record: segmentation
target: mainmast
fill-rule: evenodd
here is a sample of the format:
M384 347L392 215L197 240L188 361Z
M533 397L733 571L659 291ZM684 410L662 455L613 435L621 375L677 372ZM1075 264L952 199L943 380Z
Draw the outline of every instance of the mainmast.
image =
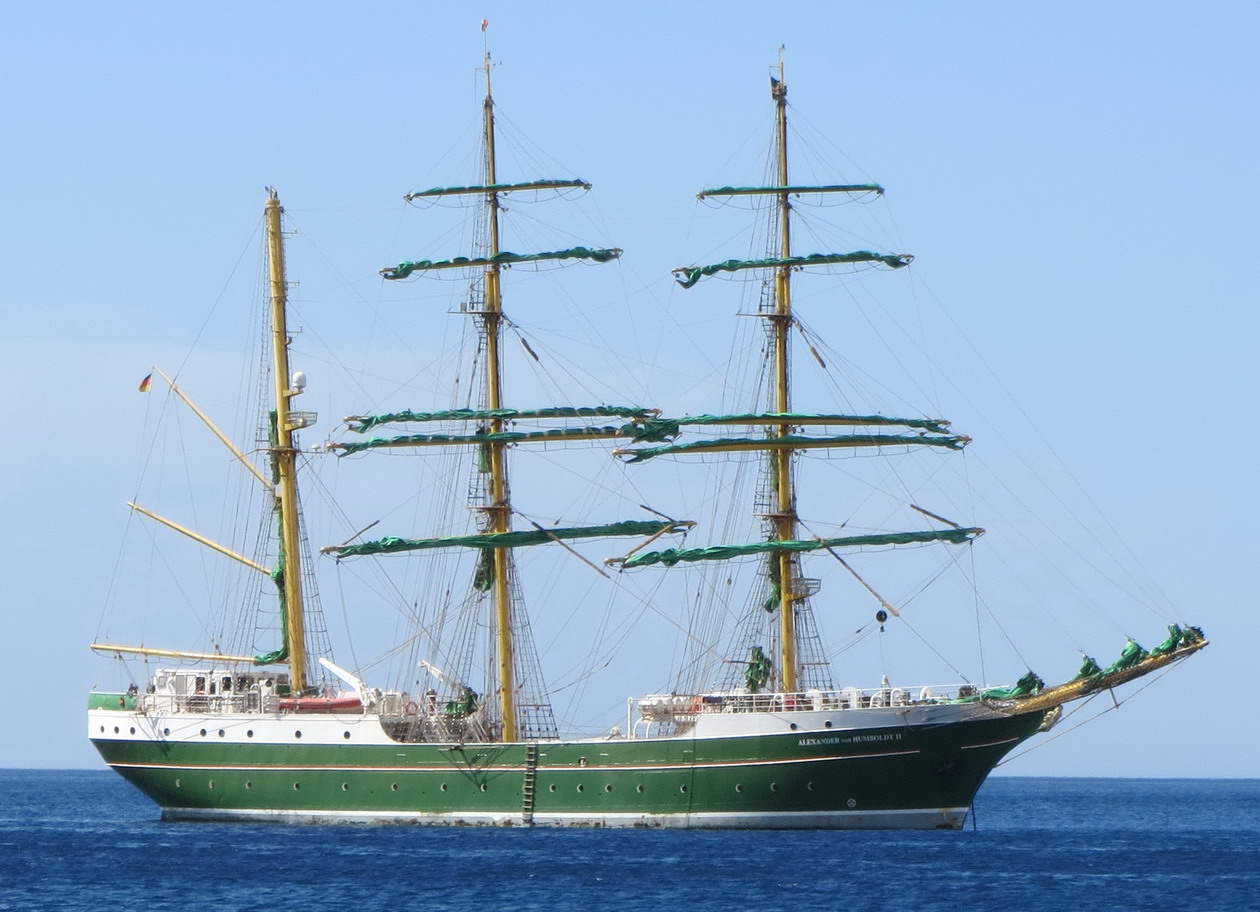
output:
M491 86L491 60L488 51L485 56L484 140L486 200L488 223L488 263L485 273L485 294L481 315L485 355L486 408L492 413L503 408L500 348L503 312L500 285L501 264L496 259L500 253L498 217L500 206L496 170L494 111ZM509 549L497 548L492 551L496 657L503 741L516 741L517 731L509 575ZM504 533L511 531L511 516L505 459L506 444L498 440L487 443L490 480L490 502L483 507L487 515L487 532ZM490 417L489 428L492 437L503 432L505 423L501 417Z
M773 338L775 411L783 415L791 413L789 341L792 320L791 303L791 266L785 263L792 257L787 143L787 104L783 62L780 58L778 80L772 80L771 93L776 105L776 139L779 187L783 188L778 194L778 215L780 230L780 258L786 262L776 270L774 288L774 309L770 315ZM796 593L794 555L783 549L776 556L778 570L780 617L780 650L779 663L782 689L788 693L797 690L797 657L794 601ZM797 520L793 479L793 449L773 450L770 455L777 500L773 523L777 541L796 540ZM791 424L784 423L775 426L774 435L784 439L792 434Z
M296 694L306 690L305 616L302 594L299 537L299 509L296 478L296 453L292 432L305 425L300 421L295 423L289 409L289 399L300 393L302 389L291 388L288 355L289 339L286 320L287 295L281 217L283 211L275 189L268 188L269 195L265 211L269 264L274 394L274 422L271 449L275 474L275 509L278 515L280 538L278 562L273 576L279 586L287 646L291 688Z
M486 50L483 113L484 170L477 185L436 187L406 194L407 202L465 196L480 199L485 207L484 233L472 256L406 261L380 271L385 280L396 280L448 270L466 271L475 285L462 310L474 318L484 364L484 393L475 408L408 410L347 418L349 430L364 435L383 425L420 423L446 427L439 432L410 433L329 444L343 454L386 448L469 448L479 453L479 508L483 517L473 535L443 535L418 538L390 536L375 541L326 547L339 558L430 549L469 548L481 552L472 586L490 596L493 657L487 657L498 714L498 738L507 742L555 736L555 727L521 605L515 604L514 549L586 538L656 536L690 527L686 522L662 519L514 530L507 465L508 447L566 445L580 441L667 440L669 428L658 426L656 410L620 405L509 407L504 394L502 336L506 324L500 287L503 270L513 265L582 261L605 263L620 257L621 249L578 246L523 254L501 249L500 215L509 194L590 190L591 184L578 178L547 178L500 183L496 155L496 134L490 55ZM466 714L479 713L472 690L461 684L466 692L454 700L468 700Z

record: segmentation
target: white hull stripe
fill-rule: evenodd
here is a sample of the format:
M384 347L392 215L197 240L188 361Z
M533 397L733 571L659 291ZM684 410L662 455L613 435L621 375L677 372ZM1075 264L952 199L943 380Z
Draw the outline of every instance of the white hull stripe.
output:
M1012 737L996 741L970 745L962 745L961 750L979 749L999 746L1009 744L1017 743L1022 739L1018 737Z
M282 772L460 772L473 768L480 772L524 772L526 768L520 765L478 765L455 763L439 766L420 766L396 765L362 766L323 765L309 766L281 765L212 765L158 764L114 762L108 765L115 769L136 769L223 772L269 771ZM538 771L547 773L640 772L690 770L700 768L738 768L762 766L779 766L834 761L882 758L917 755L920 751L911 750L840 756L802 757L775 760L715 761L675 764L587 766L583 767L539 765Z
M890 810L812 811L759 812L755 813L723 812L642 814L634 813L563 813L537 814L533 819L536 826L560 826L596 823L611 827L648 825L666 828L703 828L709 826L723 828L818 828L830 825L837 828L944 827L960 828L969 809L965 807ZM428 822L439 824L458 822L486 825L519 825L522 815L454 812L444 813L396 811L341 811L245 809L166 808L162 815L169 819L202 820L250 818L314 823L379 822Z

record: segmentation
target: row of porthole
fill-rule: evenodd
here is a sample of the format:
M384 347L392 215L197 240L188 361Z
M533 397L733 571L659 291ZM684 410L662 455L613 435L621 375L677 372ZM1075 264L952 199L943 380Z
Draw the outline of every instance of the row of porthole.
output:
M295 739L302 739L302 730L295 730L294 735ZM348 741L352 734L348 731L343 731L343 738ZM221 738L226 737L226 731L220 728L217 735ZM166 738L170 736L170 728L163 728L163 734ZM247 730L246 734L247 738L254 738L254 730ZM206 737L208 733L206 729L201 729L199 733L201 737ZM797 723L791 723L789 727L794 731L798 729ZM823 724L827 728L832 728L832 723L828 720ZM586 761L583 757L578 763L582 766L586 766ZM120 734L119 726L114 726L114 734ZM136 729L131 726L129 734L136 735ZM100 732L105 733L105 726L100 726Z
M244 788L250 790L255 786L251 779L244 782ZM174 784L176 788L183 789L182 778L176 778ZM350 788L349 783L343 782L340 787L343 792L348 792ZM216 780L208 780L208 789L216 789ZM392 792L397 792L399 787L397 783L391 783L390 788ZM479 786L480 791L486 792L488 788L487 783L481 783ZM300 790L301 784L298 782L294 782L291 787L296 791ZM444 783L440 787L441 791L445 792L448 786Z
M347 730L343 732L343 738L348 741L351 737L351 732ZM169 737L171 733L170 728L163 728L163 737ZM218 729L218 736L221 738L226 737L226 733L225 729ZM247 730L245 735L249 738L254 738L254 730ZM299 729L294 732L295 739L301 739L302 733ZM206 737L208 733L206 729L201 729L199 733L201 737ZM121 732L119 725L113 727L114 734L120 734ZM129 730L131 735L136 735L136 729L133 725ZM100 726L100 732L104 734L106 730L104 726Z
M689 790L687 784L679 786L679 793L686 794ZM612 784L606 784L602 790L606 793L611 793L613 789ZM737 784L734 789L737 793L741 793L745 790L743 784ZM636 793L642 794L645 790L643 785L639 783L636 787ZM778 783L771 783L769 787L770 791L778 792ZM247 780L244 784L245 789L253 789L253 781ZM340 787L343 792L349 791L349 783L343 782ZM486 783L479 783L479 791L486 792L488 787ZM579 783L576 787L577 792L581 793L585 791L585 786ZM182 788L182 779L177 778L174 784L176 788ZM213 790L216 786L215 780L208 780L208 787ZM554 783L549 786L549 792L555 793L558 789ZM398 783L391 783L390 789L394 792L398 791ZM448 788L447 783L442 783L439 791L446 792ZM807 787L808 791L813 791L815 787L813 782L808 782ZM300 783L294 781L293 786L294 791L300 790Z

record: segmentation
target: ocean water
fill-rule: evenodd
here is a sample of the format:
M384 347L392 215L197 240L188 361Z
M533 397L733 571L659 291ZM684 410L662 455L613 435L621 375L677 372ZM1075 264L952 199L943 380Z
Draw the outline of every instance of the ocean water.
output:
M1165 780L991 779L977 796L975 822L960 832L744 832L356 827L162 823L157 808L109 771L0 771L0 910L104 910L201 912L323 909L470 912L506 910L723 910L792 910L1002 912L1183 909L1204 912L1260 911L1260 780Z

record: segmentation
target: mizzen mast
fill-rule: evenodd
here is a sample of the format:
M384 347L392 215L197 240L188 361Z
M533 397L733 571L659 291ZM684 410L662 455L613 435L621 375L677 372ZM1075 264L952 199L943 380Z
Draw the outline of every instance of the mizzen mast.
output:
M301 582L299 508L296 478L296 451L292 433L305 425L305 421L291 413L288 401L302 390L291 386L288 354L289 338L286 319L287 296L281 215L283 211L276 191L269 187L265 214L269 267L274 398L271 438L271 450L275 487L275 508L279 523L279 552L276 570L272 573L280 592L291 687L296 694L306 690L305 617Z

